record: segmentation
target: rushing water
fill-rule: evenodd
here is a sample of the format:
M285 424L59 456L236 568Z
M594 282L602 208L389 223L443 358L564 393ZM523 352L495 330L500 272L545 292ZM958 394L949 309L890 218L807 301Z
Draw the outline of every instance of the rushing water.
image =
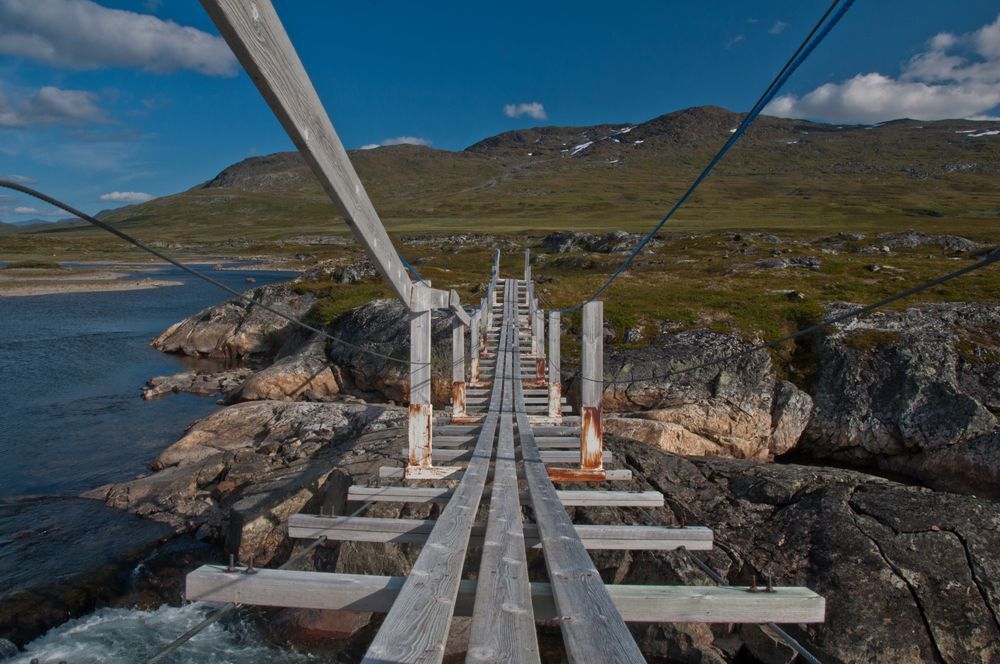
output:
M54 580L68 583L109 563L128 559L165 535L164 528L91 501L69 498L104 483L127 480L140 473L158 452L178 438L192 421L216 409L215 399L175 393L157 401L142 401L139 391L149 377L209 365L157 352L148 345L151 338L176 321L228 298L224 292L175 268L165 267L128 276L179 281L184 285L137 291L64 294L0 299L0 602L20 591L43 588ZM106 609L59 627L31 645L31 652L42 661L93 662L137 661L154 640L153 633L163 626L163 638L183 632L185 623L198 619L198 608L164 608L151 612ZM190 653L203 652L205 656L183 661L300 661L293 655L277 655L238 631L218 630ZM214 271L211 276L239 290L249 288L246 278L253 278L258 286L286 279L291 275L272 271Z

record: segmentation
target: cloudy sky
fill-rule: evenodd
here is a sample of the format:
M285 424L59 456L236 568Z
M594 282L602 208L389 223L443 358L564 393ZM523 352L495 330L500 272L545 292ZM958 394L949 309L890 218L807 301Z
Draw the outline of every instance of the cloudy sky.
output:
M825 8L828 0L719 0L713 3L644 1L510 1L485 9L483 3L364 0L352 3L275 0L275 4L346 146L361 149L409 142L454 151L500 131L544 124L573 125L640 121L686 106L712 104L745 111ZM290 149L291 144L195 0L0 0L0 176L27 182L90 212L179 191L209 178L229 164L249 156ZM838 122L872 123L899 117L992 119L1000 115L1000 9L993 0L859 0L832 34L796 74L769 109L770 114ZM0 196L0 221L64 217L21 196Z

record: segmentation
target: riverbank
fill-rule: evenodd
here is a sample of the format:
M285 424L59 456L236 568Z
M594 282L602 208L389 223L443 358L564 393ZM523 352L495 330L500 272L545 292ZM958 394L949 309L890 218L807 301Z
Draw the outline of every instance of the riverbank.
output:
M183 285L183 281L149 278L134 278L137 273L151 269L121 266L111 269L71 268L64 267L54 268L7 268L0 270L0 297L19 297L76 293L92 293L142 290Z

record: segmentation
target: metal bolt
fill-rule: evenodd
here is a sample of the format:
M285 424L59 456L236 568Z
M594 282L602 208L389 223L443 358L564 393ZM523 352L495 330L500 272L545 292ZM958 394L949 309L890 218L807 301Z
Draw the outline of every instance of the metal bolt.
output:
M229 564L226 570L227 573L235 573L238 571L235 566L235 558L234 554L230 553L229 556Z
M253 558L252 556L247 567L244 571L244 574L249 575L256 574L257 570L253 566Z
M767 577L767 587L766 592L772 593L776 592L774 588L772 580L772 576L769 574Z
M751 586L747 590L747 592L754 593L759 591L757 584L756 574L752 578Z

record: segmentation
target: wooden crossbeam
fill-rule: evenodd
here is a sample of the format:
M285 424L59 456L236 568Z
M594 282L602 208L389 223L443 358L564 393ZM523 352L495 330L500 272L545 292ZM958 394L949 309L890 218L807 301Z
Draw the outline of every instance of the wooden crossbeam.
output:
M431 451L434 463L448 461L466 461L472 458L473 450L448 448L442 449L435 448ZM579 462L580 458L579 451L556 449L553 450L540 451L540 457L543 463L556 463ZM604 464L613 461L613 452L604 450L602 457ZM406 449L400 451L399 458L407 458L408 454Z
M631 492L623 491L573 490L556 490L556 496L564 507L664 507L664 498L662 493L654 491ZM353 486L348 489L348 501L368 502L439 503L448 503L454 490L443 488L389 486L385 487L373 487ZM522 504L528 503L530 499L526 492L521 492L520 497Z
M205 565L187 575L185 597L191 601L236 602L246 605L342 610L385 613L392 607L407 577L382 576L262 569L255 574L227 573L224 565ZM745 587L622 585L604 586L616 610L626 622L637 623L684 622L722 623L819 623L825 619L825 600L808 588L777 586L774 592L749 592ZM536 620L553 620L563 615L555 606L550 583L531 583L533 612ZM470 616L472 612L477 582L465 580L460 583L454 605L454 616Z
M630 469L603 469L600 478L577 478L575 481L630 481L634 478ZM433 479L446 480L460 480L464 472L464 466L435 466L435 475ZM407 471L403 468L392 466L380 466L379 471L379 478L385 480L408 479ZM558 481L568 482L575 480L570 479L562 479Z
M295 514L288 519L289 537L315 540L323 535L332 541L385 542L423 544L434 525L434 520L401 519ZM666 551L684 547L690 550L711 550L713 540L712 529L698 526L676 527L621 525L585 525L577 524L573 526L587 550L649 550ZM524 544L526 548L542 549L536 524L523 524ZM470 544L474 546L481 544L486 531L485 524L477 523L472 528Z

